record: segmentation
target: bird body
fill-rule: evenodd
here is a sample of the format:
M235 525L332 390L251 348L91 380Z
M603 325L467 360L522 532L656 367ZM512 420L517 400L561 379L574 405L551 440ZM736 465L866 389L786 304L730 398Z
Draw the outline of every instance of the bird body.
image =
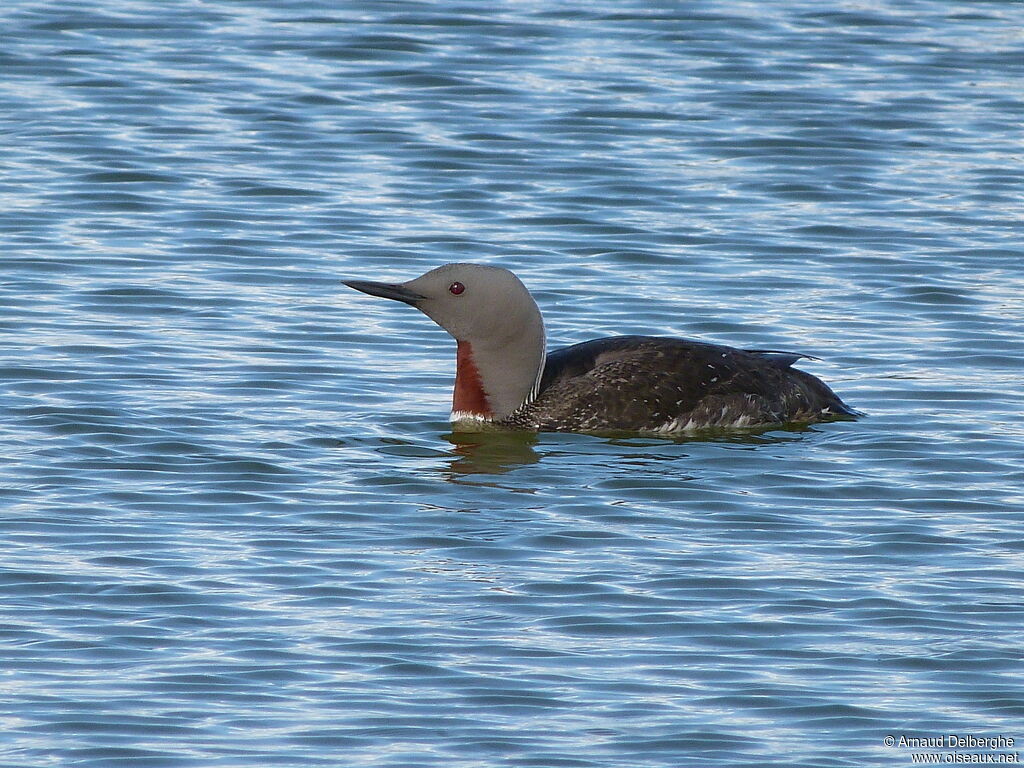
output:
M808 423L858 416L820 379L790 366L805 355L767 350L747 350L686 339L646 336L618 336L591 340L546 354L542 316L528 290L514 274L502 268L472 264L447 264L401 285L345 280L352 289L414 305L449 332L457 341L456 372L451 419L459 429L507 428L540 431L683 433L696 430L748 428L793 422Z

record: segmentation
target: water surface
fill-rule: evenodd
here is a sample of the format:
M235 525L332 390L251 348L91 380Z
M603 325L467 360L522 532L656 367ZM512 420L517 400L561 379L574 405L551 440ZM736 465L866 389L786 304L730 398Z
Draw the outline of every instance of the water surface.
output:
M910 766L912 749L884 746L886 734L1024 737L1020 650L1024 637L1024 461L1022 457L1024 61L1017 4L935 2L720 4L346 2L14 3L1 10L0 146L2 558L2 761L5 766L572 766ZM405 279L455 259L511 267L536 294L554 346L617 333L673 334L748 347L795 349L823 358L805 366L870 416L860 421L698 440L452 433L447 421L454 354L451 339L414 310L347 291L339 279Z

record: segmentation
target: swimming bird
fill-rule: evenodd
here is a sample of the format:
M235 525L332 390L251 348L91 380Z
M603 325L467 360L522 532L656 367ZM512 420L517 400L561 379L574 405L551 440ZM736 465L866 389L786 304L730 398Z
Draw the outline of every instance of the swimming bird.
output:
M790 366L807 355L769 350L745 350L687 339L636 335L599 338L547 353L544 324L536 301L516 275L500 267L467 263L446 264L401 284L346 279L343 284L367 294L399 301L417 308L454 337L457 343L456 370L451 418L457 430L476 431L492 427L538 431L683 433L700 429L757 427L793 422L808 423L861 415L845 404L822 380Z

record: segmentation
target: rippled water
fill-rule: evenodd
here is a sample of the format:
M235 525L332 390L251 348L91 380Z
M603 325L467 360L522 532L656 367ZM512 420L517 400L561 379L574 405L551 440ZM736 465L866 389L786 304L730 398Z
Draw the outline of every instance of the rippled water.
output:
M3 766L733 766L909 766L913 749L884 746L885 735L1002 734L1024 743L1024 475L1021 372L1024 355L1024 57L1019 4L1008 2L746 3L126 2L11 2L0 11L0 239L2 573L0 750ZM447 423L454 344L418 312L344 289L340 278L404 279L453 259L512 267L536 293L554 345L615 333L677 334L743 346L798 349L824 359L806 366L869 416L863 420L696 442L563 434L453 435Z

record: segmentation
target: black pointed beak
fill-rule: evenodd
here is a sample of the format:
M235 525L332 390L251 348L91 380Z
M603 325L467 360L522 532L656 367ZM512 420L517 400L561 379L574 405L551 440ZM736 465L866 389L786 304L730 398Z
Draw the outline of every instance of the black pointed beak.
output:
M396 300L410 305L414 305L427 297L425 297L406 288L399 284L391 284L359 280L343 280L342 283L354 289L370 295Z

